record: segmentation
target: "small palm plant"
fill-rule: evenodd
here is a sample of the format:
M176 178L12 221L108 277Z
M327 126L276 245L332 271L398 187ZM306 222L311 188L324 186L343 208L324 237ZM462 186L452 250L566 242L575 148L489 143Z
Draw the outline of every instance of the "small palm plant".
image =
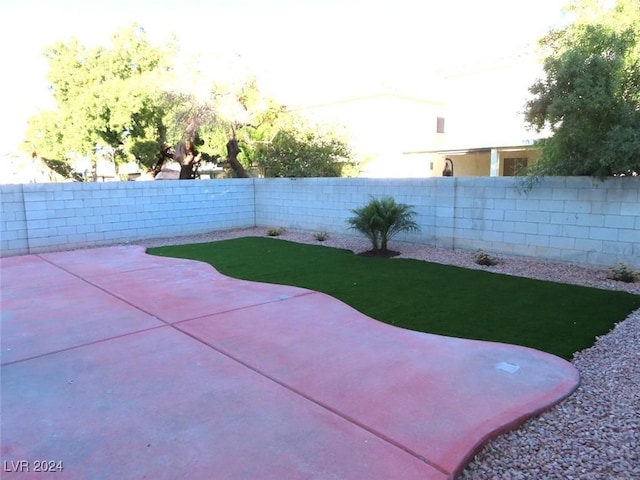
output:
M421 230L413 218L416 213L410 205L396 203L392 197L385 196L380 199L372 197L369 203L359 208L351 210L354 216L346 219L351 228L357 230L368 238L372 244L372 252L376 254L383 254L388 252L388 241L399 232Z

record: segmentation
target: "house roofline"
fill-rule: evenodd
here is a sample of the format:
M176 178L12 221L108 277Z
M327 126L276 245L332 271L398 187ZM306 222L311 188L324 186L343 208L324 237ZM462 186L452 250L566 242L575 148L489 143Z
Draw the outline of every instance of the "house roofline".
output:
M494 149L501 151L506 151L529 150L539 148L536 144L534 140L528 140L523 143L499 145L467 147L462 147L443 149L424 150L408 151L402 152L403 155L420 154L458 155L474 154L479 153L489 153Z

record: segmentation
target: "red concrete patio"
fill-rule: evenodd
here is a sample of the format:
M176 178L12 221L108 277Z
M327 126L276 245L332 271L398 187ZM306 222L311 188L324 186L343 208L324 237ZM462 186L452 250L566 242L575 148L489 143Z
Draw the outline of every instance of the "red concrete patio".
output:
M130 246L1 258L2 478L129 479L453 479L485 442L572 394L580 376L570 363L542 352L515 346L443 337L404 330L373 320L327 295L294 287L256 283L227 278L204 263L146 255L142 247ZM43 466L57 471L46 475L34 471Z

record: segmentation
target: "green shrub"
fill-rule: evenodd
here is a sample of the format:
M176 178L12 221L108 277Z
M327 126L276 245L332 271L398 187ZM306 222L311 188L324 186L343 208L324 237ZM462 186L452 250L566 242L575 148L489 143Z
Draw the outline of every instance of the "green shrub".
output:
M279 236L283 234L285 230L283 227L279 227L281 228L271 228L267 230L267 235L270 236Z
M405 231L420 231L419 225L412 219L416 213L410 205L396 203L392 197L385 196L379 199L372 197L369 203L362 207L352 210L354 216L346 219L350 226L364 235L372 242L372 252L377 253L383 253L388 252L388 241L398 233Z
M330 235L329 234L328 232L318 232L313 234L313 236L315 240L322 242L328 239Z
M495 257L487 253L480 249L475 253L474 259L475 263L485 266L492 266L498 264L499 260Z
M609 278L617 281L621 281L627 283L632 283L636 281L639 277L639 273L630 268L623 263L619 263L618 265L610 269L611 274L610 274Z

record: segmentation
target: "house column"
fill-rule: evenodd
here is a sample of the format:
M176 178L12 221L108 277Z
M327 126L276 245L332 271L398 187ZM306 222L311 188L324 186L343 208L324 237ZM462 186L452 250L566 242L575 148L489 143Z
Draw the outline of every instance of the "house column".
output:
M496 148L492 148L491 150L491 154L490 175L492 177L499 176L500 169L499 160L499 156L498 149Z

